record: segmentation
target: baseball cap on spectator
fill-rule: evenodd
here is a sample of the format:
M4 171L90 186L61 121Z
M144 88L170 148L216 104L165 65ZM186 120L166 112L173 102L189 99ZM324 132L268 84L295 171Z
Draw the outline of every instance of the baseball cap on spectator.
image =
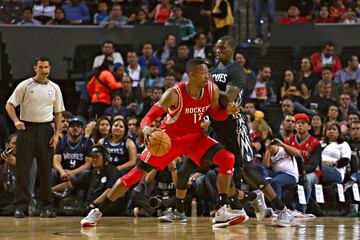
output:
M299 114L295 114L295 121L302 120L306 121L309 125L310 123L310 118L304 113L297 113Z
M85 119L83 117L79 116L75 116L73 117L68 120L69 126L70 126L75 123L76 123L83 127L85 124Z
M118 68L123 67L123 65L121 63L117 62L118 63L114 63L113 68L115 72Z

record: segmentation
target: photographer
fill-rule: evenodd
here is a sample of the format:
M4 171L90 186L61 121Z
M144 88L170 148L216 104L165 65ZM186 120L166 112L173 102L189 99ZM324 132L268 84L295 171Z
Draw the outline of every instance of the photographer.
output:
M11 134L7 140L5 146L5 150L0 150L0 208L10 205L14 199L15 181L15 176L16 154L16 138L17 140L16 134ZM0 211L1 212L3 215L3 211ZM11 213L14 211L12 209Z

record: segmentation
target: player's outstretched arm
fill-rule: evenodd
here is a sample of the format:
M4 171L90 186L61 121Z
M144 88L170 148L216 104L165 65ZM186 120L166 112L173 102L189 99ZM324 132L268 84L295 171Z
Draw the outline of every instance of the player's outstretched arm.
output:
M210 116L215 120L222 121L226 120L228 117L228 115L234 114L240 111L240 107L239 105L234 103L235 102L230 102L226 104L226 108L221 107L221 106L219 103L220 92L217 86L214 83L214 95L211 106L210 105L209 112Z
M140 126L143 130L144 134L145 143L147 143L149 139L148 139L150 135L156 128L151 127L152 123L157 119L163 115L169 107L176 107L178 103L178 97L174 89L173 88L169 88L169 89L165 91L160 100L152 106L152 107L142 120Z

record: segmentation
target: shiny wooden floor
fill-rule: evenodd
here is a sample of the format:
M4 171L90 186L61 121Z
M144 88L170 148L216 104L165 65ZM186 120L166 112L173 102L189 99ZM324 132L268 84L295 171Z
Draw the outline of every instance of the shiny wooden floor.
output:
M296 219L298 226L282 228L278 227L273 227L269 218L260 224L253 218L243 224L221 229L213 229L210 218L201 217L195 218L190 218L187 224L175 223L160 223L154 218L138 218L118 217L120 218L108 217L102 218L97 227L91 228L81 228L79 225L80 217L60 217L49 219L36 217L21 219L16 219L12 217L0 217L0 240L12 239L23 240L27 239L42 240L57 239L61 240L74 239L92 239L96 240L115 239L166 239L170 240L181 239L204 239L208 240L215 239L234 239L238 240L247 239L275 240L282 239L290 240L295 239L339 240L352 239L360 239L360 223L358 218L340 218L334 217L310 219L302 220Z

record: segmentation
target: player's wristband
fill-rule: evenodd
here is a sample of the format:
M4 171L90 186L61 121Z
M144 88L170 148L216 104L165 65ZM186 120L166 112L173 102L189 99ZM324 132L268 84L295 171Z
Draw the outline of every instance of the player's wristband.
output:
M163 109L156 104L152 106L152 107L145 116L142 120L140 124L140 128L141 126L142 128L147 126L151 126L154 121L160 117L165 113L164 109Z
M225 108L221 108L218 104L217 106L210 108L209 109L209 113L211 117L215 120L219 121L223 121L227 119L228 118L228 114Z

